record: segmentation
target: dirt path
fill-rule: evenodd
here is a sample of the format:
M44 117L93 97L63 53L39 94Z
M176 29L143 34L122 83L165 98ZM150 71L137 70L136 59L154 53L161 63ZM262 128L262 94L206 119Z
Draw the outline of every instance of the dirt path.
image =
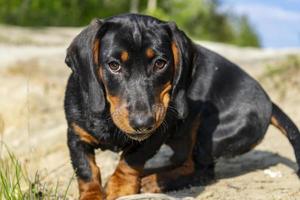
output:
M13 151L33 174L37 169L44 181L50 183L56 183L58 179L63 191L73 173L71 168L66 143L66 125L63 110L63 101L64 89L68 75L70 71L64 64L65 49L70 41L80 29L53 28L40 30L36 30L13 27L0 27L0 137ZM252 151L240 157L228 160L222 160L218 162L216 171L219 178L217 183L204 187L197 187L170 193L169 195L179 198L184 197L213 200L220 199L224 200L272 199L292 200L300 199L300 182L294 173L296 166L293 152L286 138L275 129L270 128L264 141ZM234 61L242 65L251 75L258 77L262 74L266 65L273 65L291 54L300 55L300 51L296 49L276 50L243 49L231 46L206 42L200 42L206 46L219 52ZM296 124L300 127L300 115L298 111L300 103L300 93L292 88L288 89L285 99L281 97L279 92L268 84L263 82L264 86L272 98L295 120ZM97 160L100 164L104 181L108 178L118 160L118 155L107 152L98 152ZM70 198L77 196L76 182L74 180L69 193Z

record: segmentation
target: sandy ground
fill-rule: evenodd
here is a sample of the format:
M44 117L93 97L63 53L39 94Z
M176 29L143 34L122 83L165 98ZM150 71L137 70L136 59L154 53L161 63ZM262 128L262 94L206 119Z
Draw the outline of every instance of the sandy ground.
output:
M81 29L75 28L26 29L15 27L0 26L0 141L4 141L17 156L32 175L38 171L42 180L46 183L59 183L61 191L65 189L73 174L66 144L66 125L63 110L63 97L67 78L70 71L64 63L65 49L72 39ZM218 200L219 199L225 200L272 199L293 200L300 199L300 182L294 173L296 166L293 151L286 138L275 129L270 127L263 142L252 151L242 156L231 159L223 159L218 162L216 170L218 181L210 186L202 187L197 187L169 193L169 195L178 198ZM228 58L241 65L248 73L257 78L264 72L267 65L274 65L290 54L300 55L300 49L263 50L250 48L243 49L232 46L207 42L200 43L218 52ZM300 93L291 86L288 90L284 98L280 94L267 80L261 82L273 100L283 108L300 127L300 115L298 111L300 103ZM106 181L118 161L118 155L108 152L97 152L97 160L101 167L103 180ZM69 192L69 198L72 199L77 196L76 181L73 180Z

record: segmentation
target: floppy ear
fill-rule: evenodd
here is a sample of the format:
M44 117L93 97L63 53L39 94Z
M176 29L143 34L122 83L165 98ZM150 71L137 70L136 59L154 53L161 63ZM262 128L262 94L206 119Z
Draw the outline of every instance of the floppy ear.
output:
M168 26L171 32L172 40L172 46L171 46L173 54L174 66L174 76L173 80L172 101L177 111L178 117L180 119L185 119L188 114L188 106L187 102L186 93L188 77L190 73L192 62L192 54L193 48L191 40L180 30L179 30L174 22L168 22Z
M106 104L103 87L102 83L96 75L96 71L99 67L98 63L99 49L99 38L102 31L103 33L102 27L103 21L96 19L91 22L91 24L80 33L75 38L70 45L67 50L67 54L65 60L66 63L72 70L77 79L79 80L81 88L83 91L83 100L86 107L86 110L89 117L103 112L106 108Z

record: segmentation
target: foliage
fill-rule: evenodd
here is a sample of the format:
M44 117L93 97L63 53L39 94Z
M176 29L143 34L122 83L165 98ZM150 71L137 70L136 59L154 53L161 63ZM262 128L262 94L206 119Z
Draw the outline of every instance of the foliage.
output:
M67 199L66 197L69 185L63 195L59 194L58 187L58 183L54 188L44 184L42 184L40 178L37 173L33 180L30 179L25 169L14 155L14 154L7 150L7 148L4 144L0 142L1 147L0 153L8 155L6 156L0 155L0 199L15 200L57 200L63 200Z
M86 1L78 0L53 0L49 1L43 0L0 0L0 18L2 22L12 24L26 26L49 26L47 25L56 26L73 26L84 25L88 23L92 19L96 16L105 17L118 13L124 12L125 10L129 10L129 0L115 0L111 1L107 0L84 0Z
M238 18L238 25L237 23L238 28L236 32L236 34L237 34L235 38L234 43L241 46L249 46L250 43L253 46L260 46L260 42L258 37L256 33L251 26L249 21L247 17L245 16L241 16L243 17Z
M228 13L219 11L220 4L218 0L130 0L53 0L49 1L43 0L0 0L0 22L10 24L25 26L80 26L88 24L94 17L98 17L103 18L122 13L126 13L134 10L134 3L140 13L149 14L164 20L176 21L180 28L196 39L200 39L231 43L243 46L259 46L258 36L255 32L245 16L240 17L235 15L234 17L238 23L232 23ZM154 1L158 5L153 9L149 9L148 4L150 1Z

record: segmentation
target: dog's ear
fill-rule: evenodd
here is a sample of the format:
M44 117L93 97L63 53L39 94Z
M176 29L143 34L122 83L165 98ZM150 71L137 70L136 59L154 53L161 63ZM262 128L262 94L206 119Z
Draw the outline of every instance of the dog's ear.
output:
M179 119L185 119L188 114L188 106L187 102L186 93L188 77L190 73L192 62L192 56L193 48L191 40L185 35L185 33L178 29L174 22L167 23L172 39L171 49L172 49L174 64L173 90L172 91L172 101L177 111Z
M104 111L106 107L106 103L104 94L103 85L97 76L96 73L99 67L98 61L100 45L99 40L103 32L103 23L100 19L96 19L91 22L89 26L76 36L70 45L67 50L67 54L65 59L65 63L71 68L74 74L78 79L81 87L83 91L83 97L87 108L86 108L89 115L93 115L98 114Z

